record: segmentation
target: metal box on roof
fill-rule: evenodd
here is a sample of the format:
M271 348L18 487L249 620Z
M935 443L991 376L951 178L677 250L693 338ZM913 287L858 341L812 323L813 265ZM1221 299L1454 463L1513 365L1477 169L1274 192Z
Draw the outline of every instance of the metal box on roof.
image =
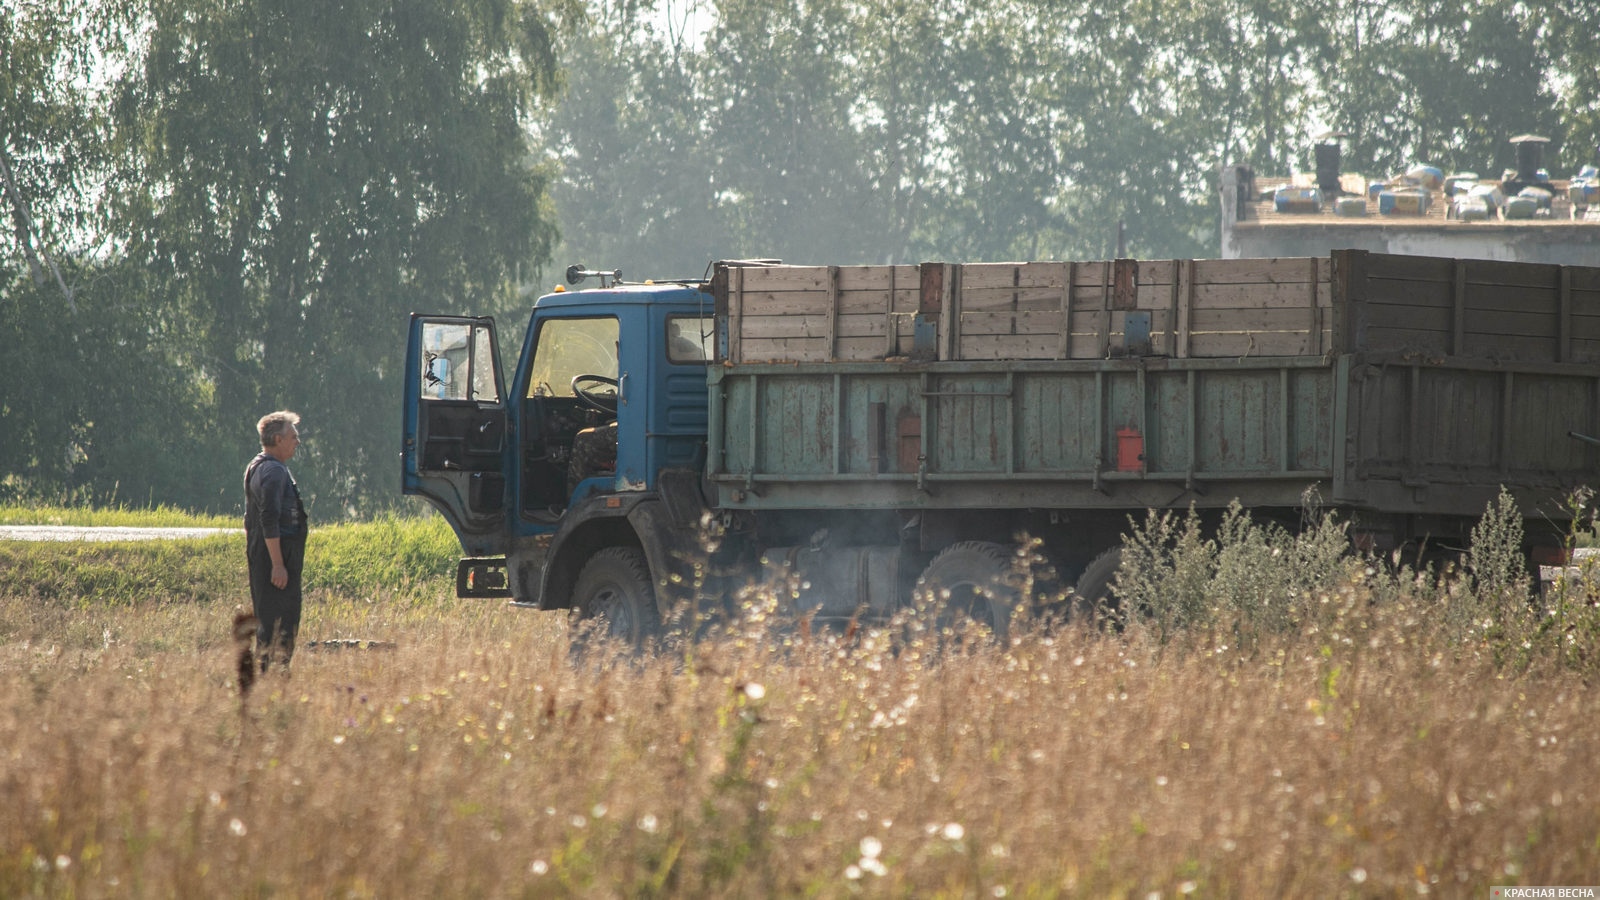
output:
M1334 203L1334 211L1336 215L1347 217L1356 217L1365 216L1367 211L1366 201L1360 197L1347 197L1339 197Z
M1306 188L1300 187L1287 186L1277 189L1274 195L1274 207L1278 213L1317 213L1321 211L1324 200L1322 191L1315 187Z
M1532 196L1519 195L1508 199L1504 205L1504 214L1507 219L1532 219L1539 208L1539 201Z
M1416 216L1425 215L1429 207L1429 194L1422 191L1384 191L1379 194L1379 213L1385 215L1411 215Z

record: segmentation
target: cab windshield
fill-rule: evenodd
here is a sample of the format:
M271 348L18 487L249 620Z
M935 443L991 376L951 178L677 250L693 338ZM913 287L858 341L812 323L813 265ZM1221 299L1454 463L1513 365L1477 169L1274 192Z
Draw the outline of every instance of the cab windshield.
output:
M546 320L540 327L528 389L528 397L575 397L571 382L578 375L595 375L614 381L618 376L618 320L613 317L598 318Z

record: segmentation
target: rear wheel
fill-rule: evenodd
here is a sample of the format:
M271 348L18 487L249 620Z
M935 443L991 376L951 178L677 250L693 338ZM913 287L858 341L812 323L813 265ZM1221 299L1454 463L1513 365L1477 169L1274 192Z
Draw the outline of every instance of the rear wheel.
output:
M642 650L661 634L662 626L647 562L641 550L630 547L608 547L595 553L580 571L573 590L573 605L579 615L579 626L592 635L606 635L635 650Z
M1074 620L1097 624L1117 621L1119 614L1119 607L1114 590L1114 584L1121 560L1121 547L1113 547L1093 559L1080 576L1076 584L1070 613Z
M1021 600L1021 592L1013 566L1013 553L1004 546L993 542L967 541L951 545L937 555L919 577L914 590L918 602L933 612L933 619L939 631L958 627L970 620L987 627L1001 643L1007 639L1012 615Z

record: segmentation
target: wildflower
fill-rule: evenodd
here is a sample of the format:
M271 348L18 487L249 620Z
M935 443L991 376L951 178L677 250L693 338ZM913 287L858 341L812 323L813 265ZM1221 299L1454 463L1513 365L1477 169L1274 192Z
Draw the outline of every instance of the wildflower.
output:
M747 682L741 687L744 694L748 699L757 701L763 699L765 695L765 689L762 684L754 682Z
M638 828L646 833L653 834L657 832L658 828L658 819L652 814L647 813L638 820Z
M864 859L875 859L879 857L883 849L883 845L881 840L872 836L868 836L862 838L859 844L861 854Z
M943 826L942 832L942 836L949 841L960 841L964 836L965 832L963 826L958 823L952 822Z
M245 824L238 818L231 819L228 827L231 834L237 837L243 837L248 833Z
M541 859L532 862L529 868L530 873L536 875L543 875L548 873L549 869L548 863Z

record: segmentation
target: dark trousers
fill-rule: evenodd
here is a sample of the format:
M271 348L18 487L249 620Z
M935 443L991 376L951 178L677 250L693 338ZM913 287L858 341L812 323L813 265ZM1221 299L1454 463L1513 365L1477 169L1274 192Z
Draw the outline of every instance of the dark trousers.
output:
M262 671L266 671L272 658L277 657L286 665L292 656L302 611L302 574L306 541L306 534L281 536L280 546L288 577L287 586L281 589L271 583L272 561L264 538L251 535L247 549L253 610L258 620L256 645Z

